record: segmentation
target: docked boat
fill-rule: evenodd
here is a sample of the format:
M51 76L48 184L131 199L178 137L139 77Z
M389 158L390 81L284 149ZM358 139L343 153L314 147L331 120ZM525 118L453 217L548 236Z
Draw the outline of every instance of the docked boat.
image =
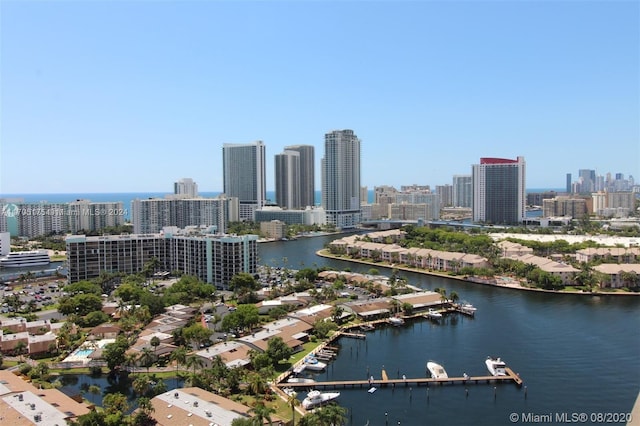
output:
M362 331L373 331L375 330L375 326L371 324L363 324L359 326L359 329Z
M464 313L473 316L477 310L478 309L471 304L467 302L463 302L463 303L459 305L459 310Z
M303 383L314 384L315 382L315 380L307 378L294 377L290 377L287 381L289 383Z
M442 365L439 364L432 361L427 362L427 368L430 373L431 373L431 377L434 379L444 379L448 378L448 375Z
M47 250L37 250L33 251L11 252L7 255L0 258L0 267L9 268L18 268L27 267L44 266L50 264L50 257Z
M502 361L500 357L496 358L488 357L486 361L485 361L487 368L491 375L496 376L507 376L506 369L506 364Z
M443 314L439 312L432 308L429 308L428 312L424 315L429 319L438 320L442 318Z
M339 397L341 392L321 392L317 390L313 390L308 393L306 398L302 401L302 405L304 409L311 409L320 406L329 402Z
M305 368L305 369L313 371L321 371L325 369L326 368L326 364L320 361L316 358L312 356L308 356L303 360L303 364Z
M404 319L398 316L393 316L388 319L388 321L391 325L396 326L400 326L405 324L405 323Z

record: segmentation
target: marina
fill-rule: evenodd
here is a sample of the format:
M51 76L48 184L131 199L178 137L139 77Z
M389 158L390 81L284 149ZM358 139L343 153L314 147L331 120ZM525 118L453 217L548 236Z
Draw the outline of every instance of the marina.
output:
M374 386L380 388L402 386L406 387L411 386L428 386L433 384L437 385L472 384L512 383L522 387L524 381L514 371L507 367L505 375L497 376L490 375L480 376L469 376L438 378L423 377L419 378L411 378L389 379L385 370L381 372L382 379L346 380L318 381L312 384L314 388L331 389L360 387L361 388ZM311 385L307 383L287 383L278 383L278 387L299 388L307 388Z
M375 383L376 393L367 393L368 385L340 388L339 405L347 409L349 424L394 425L400 421L402 426L443 425L508 425L511 412L619 411L628 413L636 400L640 383L640 306L635 298L598 296L560 295L515 291L448 278L401 271L402 275L414 286L427 290L442 288L450 295L454 290L460 297L460 306L470 301L477 311L445 314L439 323L424 320L417 311L414 318L405 315L406 326L393 327L378 321L370 321L375 329L366 332L366 339L343 338L329 346L340 346L339 355L320 374L308 373L317 381L359 380L368 378L374 370L379 377L382 365L392 379L425 377L425 363L432 359L442 363L451 377L477 377L490 376L484 361L488 355L501 356L524 380L522 387L506 380L465 385L462 381L443 386L432 384L402 386L401 382L383 389ZM284 265L294 268L319 262L315 252L336 236L270 243L261 254L267 264ZM339 271L348 268L353 272L367 273L372 266L331 259L322 259L322 264ZM613 365L601 361L612 357L619 361ZM392 270L381 267L380 273L387 275ZM351 332L364 332L355 324Z

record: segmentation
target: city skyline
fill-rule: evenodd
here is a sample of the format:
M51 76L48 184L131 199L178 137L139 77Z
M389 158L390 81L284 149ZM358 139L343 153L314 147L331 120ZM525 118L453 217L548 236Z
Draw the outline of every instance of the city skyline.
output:
M266 188L274 191L274 157L287 146L312 145L317 151L315 167L319 171L324 134L337 129L354 129L362 143L362 184L371 188L382 185L451 184L454 175L470 175L472 166L482 157L515 158L521 156L527 159L527 186L531 188L564 188L566 174L592 168L599 176L608 173L640 176L639 6L637 2L299 2L116 2L1 2L0 6L1 65L0 194L139 192L165 192L172 182L188 175L203 192L223 191L221 146L262 140L266 148ZM316 172L315 187L320 189L320 175Z

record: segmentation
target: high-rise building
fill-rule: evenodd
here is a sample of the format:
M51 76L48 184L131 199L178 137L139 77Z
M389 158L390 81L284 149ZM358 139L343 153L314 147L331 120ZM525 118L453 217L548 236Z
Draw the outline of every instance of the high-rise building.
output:
M182 195L186 197L194 198L198 196L198 187L197 183L190 178L183 178L174 183L174 195Z
M299 209L301 206L300 167L300 153L296 151L286 150L284 152L275 156L275 188L276 204L282 208L293 209Z
M441 207L449 207L453 205L453 190L452 185L444 184L446 185L436 185L436 193L439 198Z
M352 130L336 130L325 134L325 155L322 161L322 203L327 215L327 223L332 224L337 228L346 229L356 227L361 219L360 201L361 161L361 142Z
M223 144L223 181L224 193L229 197L236 197L239 201L239 210L240 220L252 220L255 209L263 207L266 203L266 148L262 141L246 144Z
M189 226L201 226L214 227L216 233L225 233L229 222L239 221L238 206L238 200L222 194L215 198L175 198L171 197L165 198L136 199L131 202L133 233L139 234L156 233L161 231L164 227L173 226L180 228L185 228Z
M309 206L315 206L315 161L314 146L308 145L294 145L290 146L286 146L284 151L294 151L299 153L300 170L299 183L298 183L300 190L300 206L303 208Z
M596 179L596 174L595 170L585 169L581 169L579 172L580 188L579 193L591 193L595 191Z
M257 270L258 249L257 242L258 236L254 235L231 236L227 235L180 235L178 229L165 228L161 234L139 234L93 237L82 235L75 235L66 237L66 249L68 269L68 281L71 283L98 277L103 272L116 272L131 274L142 271L146 264L155 258L158 262L158 271L180 271L184 274L196 276L201 280L215 285L221 288L227 288L228 284L237 273L243 272L254 275Z
M570 194L572 191L572 175L571 173L567 173L566 176L566 187L565 189L566 193Z
M453 175L453 207L461 207L470 208L472 204L472 175Z
M515 160L498 158L481 158L480 163L472 166L473 189L473 221L503 225L512 225L520 223L524 220L526 213L525 209L526 193L525 178L526 174L524 157L519 157Z

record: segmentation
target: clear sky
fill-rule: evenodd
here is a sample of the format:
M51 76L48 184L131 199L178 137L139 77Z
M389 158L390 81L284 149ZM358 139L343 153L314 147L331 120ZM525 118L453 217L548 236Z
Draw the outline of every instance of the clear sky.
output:
M193 177L201 191L222 191L222 144L264 141L267 149L267 189L274 189L273 161L286 145L309 144L316 146L318 190L325 133L335 129L353 129L362 141L362 184L367 186L417 184L434 185L451 184L453 174L468 174L481 157L526 158L528 188L564 188L566 172L576 177L579 169L595 169L597 174L620 173L640 181L640 10L639 1L257 1L56 1L0 0L0 193L134 192L171 191L173 182L182 177Z

